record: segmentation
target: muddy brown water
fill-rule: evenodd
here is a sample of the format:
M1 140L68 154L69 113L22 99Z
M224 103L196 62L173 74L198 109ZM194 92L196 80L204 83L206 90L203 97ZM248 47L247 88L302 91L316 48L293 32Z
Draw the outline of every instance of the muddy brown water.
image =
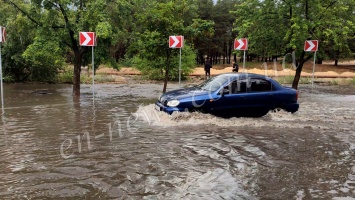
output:
M204 199L355 199L355 96L353 87L332 87L315 85L314 90L307 86L300 86L300 110L293 115L282 111L272 112L261 118L238 118L222 119L207 114L193 113L184 113L169 115L155 111L153 105L163 86L156 84L96 85L95 103L93 104L90 85L82 85L82 94L80 99L72 99L70 85L32 85L15 84L5 86L5 114L2 119L0 139L0 199ZM170 84L168 90L178 88L178 84Z

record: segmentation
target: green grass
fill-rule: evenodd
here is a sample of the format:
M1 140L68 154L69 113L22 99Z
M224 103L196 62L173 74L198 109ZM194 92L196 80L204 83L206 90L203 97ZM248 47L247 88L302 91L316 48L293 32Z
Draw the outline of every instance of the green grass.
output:
M68 66L64 68L63 71L58 74L56 78L56 83L73 83L73 68L70 66ZM114 77L110 75L95 75L95 82L98 83L102 83L115 82L115 77ZM92 76L87 76L87 74L81 74L80 78L80 82L83 83L89 84L92 83Z
M284 84L292 84L294 77L292 76L285 76L283 77L275 77L274 79L278 81L279 83Z
M94 80L95 83L111 83L115 82L115 77L114 77L110 75L95 75ZM91 84L92 82L92 76L88 77L87 75L81 75L80 80L81 83L87 84Z
M115 77L114 77L111 75L95 75L95 82L100 83L116 82L115 81Z
M274 79L278 81L279 83L284 84L292 84L294 79L294 76L284 76L282 77L275 77ZM299 81L299 84L310 84L312 80L311 78L305 77L301 77Z
M332 85L339 85L339 81L335 79L334 79L329 83Z

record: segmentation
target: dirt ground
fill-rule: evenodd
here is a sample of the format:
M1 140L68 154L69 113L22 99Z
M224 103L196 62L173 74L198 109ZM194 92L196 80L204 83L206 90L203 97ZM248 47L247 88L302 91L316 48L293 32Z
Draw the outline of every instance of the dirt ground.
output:
M355 60L353 61L349 61L341 62L338 66L334 66L334 62L330 61L326 61L321 64L315 64L315 72L314 76L317 78L355 78ZM279 62L275 63L271 62L257 63L246 63L245 69L243 71L243 63L239 63L239 71L242 72L253 73L267 75L272 77L279 76L293 76L295 73L295 69L289 64L284 66ZM97 74L124 75L139 75L141 74L139 70L133 68L123 67L119 71L111 68L99 68ZM214 65L211 71L211 75L215 75L232 71L232 67L229 65ZM312 77L313 67L314 66L312 61L308 61L303 67L301 77ZM191 76L204 76L204 71L203 66L199 67L196 67L190 75Z
M315 64L314 83L318 85L347 85L355 80L355 60L353 61L340 62L337 67L334 65L334 61L324 61L323 64ZM138 84L161 83L161 81L147 80L142 76L140 71L132 67L123 67L119 70L105 67L100 67L96 74L102 78L102 79L96 83L123 84ZM252 63L247 62L244 71L243 68L243 63L239 63L239 72L253 73L260 74L275 78L280 81L279 79L287 79L287 80L295 75L295 70L291 64L285 65L283 66L279 61L274 63L272 62L265 63L251 62ZM195 84L203 81L205 77L204 74L205 74L203 66L195 68L191 74L186 78L188 79L181 82L186 85ZM304 64L301 76L309 83L313 76L313 62L310 61ZM211 72L212 76L232 71L232 67L229 65L213 65ZM87 74L87 70L83 69L82 74Z

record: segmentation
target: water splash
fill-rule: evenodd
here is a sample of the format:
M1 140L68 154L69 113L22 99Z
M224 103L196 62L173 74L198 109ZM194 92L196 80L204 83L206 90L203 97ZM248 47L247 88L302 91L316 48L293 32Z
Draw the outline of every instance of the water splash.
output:
M208 114L197 112L175 112L171 115L166 113L155 110L154 103L146 106L142 105L140 106L135 114L142 120L150 124L155 126L170 127L176 126L187 125L191 126L206 125L213 125L223 127L264 127L287 128L301 128L318 129L327 130L332 128L332 126L323 125L319 125L319 123L313 123L314 117L306 115L297 113L293 114L283 111L276 111L278 112L271 111L263 117L259 118L247 118L241 117L223 118Z

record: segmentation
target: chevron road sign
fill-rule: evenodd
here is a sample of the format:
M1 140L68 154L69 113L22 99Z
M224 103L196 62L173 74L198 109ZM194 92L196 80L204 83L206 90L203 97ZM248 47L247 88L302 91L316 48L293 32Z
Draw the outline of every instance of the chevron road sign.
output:
M80 46L96 46L96 37L95 32L80 32L79 35L79 40Z
M306 40L305 43L304 47L304 51L311 52L319 51L318 50L318 40Z
M185 36L169 36L169 48L181 48L183 47L184 37Z
M234 50L247 50L248 48L248 42L247 38L243 38L239 39L236 39L234 42Z

